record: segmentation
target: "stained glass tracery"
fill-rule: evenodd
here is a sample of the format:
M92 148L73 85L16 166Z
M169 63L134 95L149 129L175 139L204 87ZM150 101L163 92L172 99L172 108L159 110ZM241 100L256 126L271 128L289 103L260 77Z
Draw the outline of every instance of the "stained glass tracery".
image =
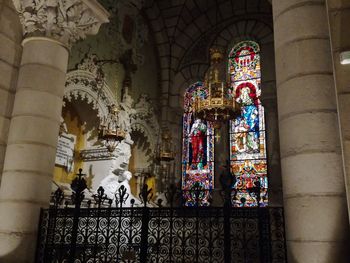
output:
M183 142L182 165L182 187L184 200L186 206L195 206L193 205L205 206L209 206L209 194L213 187L214 165L214 129L211 123L195 118L193 110L193 106L196 98L206 98L208 95L208 91L201 82L197 82L188 88L184 98L184 107L185 109L183 117ZM193 191L200 188L200 192Z
M261 197L260 206L266 206L268 202L267 186L268 188L267 173L266 148L265 127L265 119L264 108L261 104L260 99L261 92L260 49L258 43L251 41L243 41L234 46L229 55L229 71L231 83L231 88L237 102L241 103L241 112L239 116L230 122L230 151L231 171L234 175L236 179L232 200L233 206L241 206L252 207L258 205L256 197L252 190L255 185L259 182L261 187L260 195Z

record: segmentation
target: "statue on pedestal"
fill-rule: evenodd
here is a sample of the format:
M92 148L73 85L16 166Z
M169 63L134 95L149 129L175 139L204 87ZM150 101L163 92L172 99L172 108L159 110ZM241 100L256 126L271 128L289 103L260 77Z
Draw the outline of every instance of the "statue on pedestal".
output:
M117 147L114 153L116 155L110 161L110 168L107 176L101 181L100 186L103 187L108 198L115 201L117 193L117 199L118 197L119 190L123 185L126 190L126 196L127 198L123 204L123 207L130 207L131 203L130 204L131 199L134 199L137 206L138 200L132 195L129 182L132 177L132 173L127 170L129 161L131 154L131 150L130 143L127 141L130 140L130 135L128 134L127 138L120 143Z

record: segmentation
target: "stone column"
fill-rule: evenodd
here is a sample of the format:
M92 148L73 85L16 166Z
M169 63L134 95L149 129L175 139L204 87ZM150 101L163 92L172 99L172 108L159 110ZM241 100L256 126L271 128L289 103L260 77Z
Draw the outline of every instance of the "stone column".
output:
M277 109L277 97L270 97L262 99L262 104L264 107L265 112L266 138L267 153L268 175L268 180L269 206L283 206L282 182L281 169L280 157L279 136L278 122ZM264 83L261 85L264 87Z
M22 37L22 30L19 18L11 0L2 0L0 3L0 73L1 76L0 81L0 186L1 184L1 177L5 155L8 133L13 105L17 79L22 49L21 45Z
M108 21L106 12L95 0L43 1L18 1L14 3L19 13L24 32L23 51L9 133L0 192L0 261L10 263L33 262L40 208L47 207L51 190L51 183L55 160L57 139L59 128L65 80L69 54L69 46L79 39L84 37L88 34L96 34L101 24Z
M342 144L344 163L345 180L347 192L348 212L350 217L350 121L349 123L350 115L350 65L342 65L340 62L340 53L344 51L350 51L350 36L349 38L350 30L350 2L348 1L327 0L327 4L331 39L331 43L333 58L333 65L335 84L337 93L338 111L342 137Z
M325 0L274 0L273 5L278 106L282 173L288 256L290 263L312 263L349 262L349 246L347 242L349 230L340 145L332 66Z

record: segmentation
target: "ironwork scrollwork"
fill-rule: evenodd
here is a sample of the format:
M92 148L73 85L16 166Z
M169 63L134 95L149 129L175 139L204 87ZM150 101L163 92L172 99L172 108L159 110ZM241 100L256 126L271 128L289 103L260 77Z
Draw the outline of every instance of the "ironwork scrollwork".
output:
M80 207L86 183L81 170L72 186L76 200L73 208L65 200L65 207L61 208L64 197L62 191L57 190L52 198L53 208L42 210L39 232L36 263L53 262L61 263L82 262L115 262L128 263L169 262L209 262L213 263L250 262L268 263L273 262L286 263L285 236L283 214L283 208L267 207L249 208L233 207L230 202L232 195L231 189L234 182L234 178L223 187L223 192L226 197L226 205L217 207L203 207L197 202L198 207L185 207L174 206L178 192L175 187L169 186L169 190L166 195L170 207L162 207L162 202L158 199L158 207L151 207L152 191L145 184L139 196L143 203L143 207L135 207L135 199L130 200L131 207L124 207L125 200L129 198L126 188L120 187L117 192L116 205L112 205L112 200L107 198L103 188L99 189L92 200L91 198ZM203 189L198 187L192 195L198 202ZM259 184L249 190L254 197L259 191ZM241 200L244 205L246 200Z
M105 191L103 187L101 186L97 189L97 193L93 195L93 197L98 208L104 205L106 201L108 202L109 206L110 206L112 202L113 201L109 199L105 193Z
M149 189L147 184L145 184L147 183L143 184L141 191L139 195L139 197L143 205L146 207L148 203L152 200L153 197L152 188Z
M61 206L64 199L64 193L61 189L61 188L58 187L56 191L54 193L52 197L52 199L53 207L57 209L57 208Z
M79 172L76 177L72 182L71 185L71 189L73 190L72 195L72 201L76 206L80 206L85 196L84 195L84 190L87 189L87 184L85 178L84 179L85 174L82 173L82 169L80 167Z
M123 184L118 190L115 195L115 198L116 206L122 208L123 204L126 204L126 202L130 195L129 194L127 191L126 187ZM134 202L136 201L133 198Z

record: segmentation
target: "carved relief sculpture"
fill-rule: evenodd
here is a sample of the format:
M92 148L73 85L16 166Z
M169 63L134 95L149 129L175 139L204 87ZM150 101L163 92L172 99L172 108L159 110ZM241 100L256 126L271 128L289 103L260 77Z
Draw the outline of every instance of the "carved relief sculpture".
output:
M101 5L95 0L66 0L62 1L56 0L14 0L15 7L19 13L20 18L23 28L24 37L38 36L51 38L61 42L69 47L75 42L80 39L84 39L88 35L97 33L102 23L108 22L108 15Z

